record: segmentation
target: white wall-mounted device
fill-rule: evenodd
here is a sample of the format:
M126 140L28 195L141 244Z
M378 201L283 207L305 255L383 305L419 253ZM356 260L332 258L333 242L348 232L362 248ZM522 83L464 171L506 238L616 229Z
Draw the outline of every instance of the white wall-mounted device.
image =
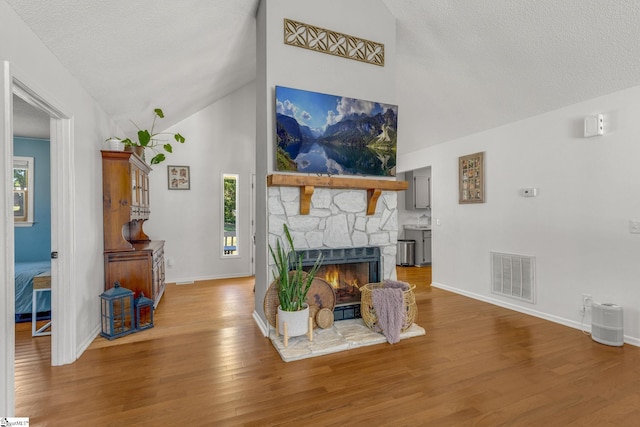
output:
M538 189L536 188L525 188L521 189L521 195L524 197L536 197L537 195Z
M593 303L592 310L592 330L591 334L593 340L602 344L613 346L622 346L624 343L623 320L623 309L620 305L609 303Z
M605 134L604 133L603 119L604 120L603 114L597 114L599 115L585 117L584 122L584 137L589 137L596 136Z

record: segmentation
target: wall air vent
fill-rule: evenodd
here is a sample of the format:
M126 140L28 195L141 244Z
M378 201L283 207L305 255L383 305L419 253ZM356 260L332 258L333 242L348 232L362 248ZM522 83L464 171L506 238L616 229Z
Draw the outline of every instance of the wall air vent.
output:
M494 252L491 252L492 293L531 303L535 303L535 257Z

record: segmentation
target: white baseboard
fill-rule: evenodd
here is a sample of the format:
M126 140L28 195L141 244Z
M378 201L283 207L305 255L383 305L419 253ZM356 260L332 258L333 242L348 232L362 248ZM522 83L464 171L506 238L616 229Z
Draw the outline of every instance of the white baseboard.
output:
M261 331L264 337L268 337L270 328L268 324L265 323L255 310L254 310L253 314L253 318L257 325Z
M246 277L252 277L252 275L248 273L231 273L227 275L217 275L197 276L177 278L167 276L164 283L191 284L195 282L209 280L228 279L232 279Z
M89 334L76 350L76 360L80 358L80 357L84 352L91 344L99 334L101 330L101 325L97 324L93 331Z
M591 330L591 323L585 324L568 319L514 304L464 290L449 286L436 282L432 282L431 286L448 291L474 299L522 313L547 320L556 323L586 332L590 334ZM640 339L625 335L624 342L628 344L640 347Z

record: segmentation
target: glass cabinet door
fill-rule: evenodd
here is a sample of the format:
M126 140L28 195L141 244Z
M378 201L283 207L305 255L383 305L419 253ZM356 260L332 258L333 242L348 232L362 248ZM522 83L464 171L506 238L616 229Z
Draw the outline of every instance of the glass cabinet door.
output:
M144 208L149 208L149 184L148 175L141 173L140 177L142 182L141 195L141 204ZM145 213L147 210L145 209Z
M138 168L133 165L130 166L131 176L131 183L132 187L131 198L131 206L136 207L140 206L140 193L139 176L139 172Z

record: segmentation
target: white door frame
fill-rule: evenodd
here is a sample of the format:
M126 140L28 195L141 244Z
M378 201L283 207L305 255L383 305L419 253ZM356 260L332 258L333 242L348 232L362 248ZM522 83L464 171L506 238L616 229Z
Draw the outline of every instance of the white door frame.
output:
M250 234L251 232L250 238L251 242L250 243L250 275L255 276L255 259L256 247L255 242L256 238L255 233L256 207L255 209L256 193L256 174L252 172L250 179L251 190L250 193Z
M13 110L12 99L14 93L30 104L51 116L50 140L51 162L51 251L59 253L59 259L52 261L52 278L51 307L53 319L51 341L51 364L55 366L71 363L77 359L75 318L76 308L72 291L75 281L75 234L74 223L75 201L73 197L75 185L73 146L73 119L49 97L11 67L8 61L4 61L0 73L2 80L2 90L0 94L0 163L4 172L0 177L0 189L3 226L0 232L0 244L4 249L4 256L0 257L0 270L4 271L3 281L5 285L0 290L3 301L0 305L0 330L6 339L0 340L0 384L4 384L0 392L0 416L14 416L15 408L15 336L14 229L12 212L13 200L11 188L13 164Z

